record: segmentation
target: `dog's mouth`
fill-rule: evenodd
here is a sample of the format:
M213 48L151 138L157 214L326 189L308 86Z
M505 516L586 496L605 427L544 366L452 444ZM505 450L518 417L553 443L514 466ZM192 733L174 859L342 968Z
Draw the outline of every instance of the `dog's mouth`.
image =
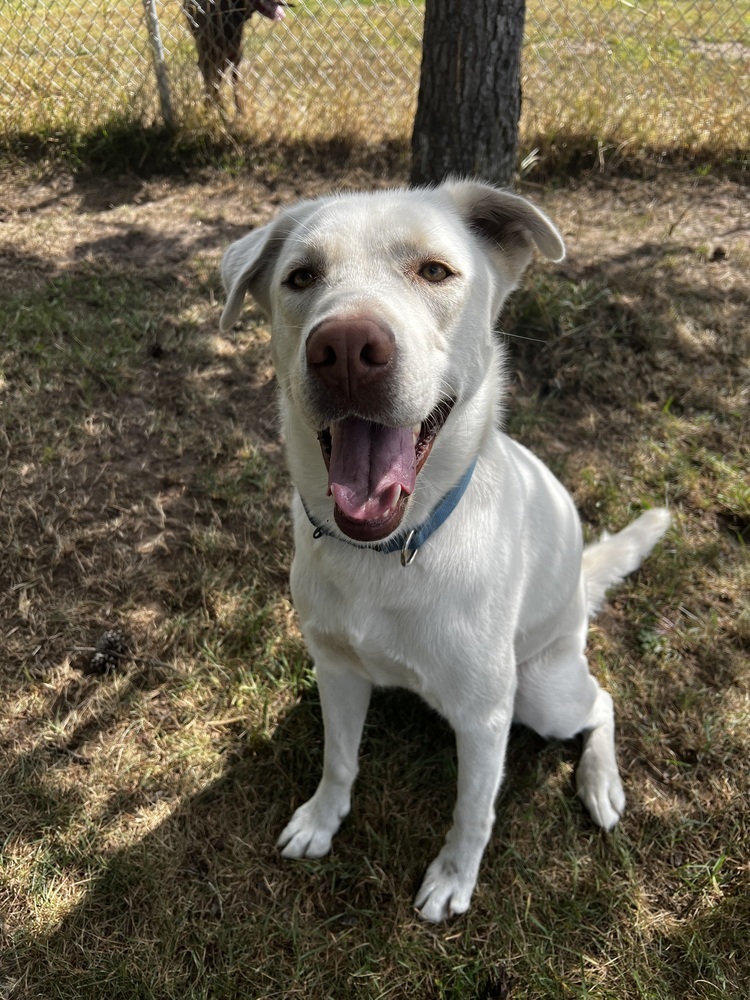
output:
M318 437L329 474L328 491L334 500L334 519L340 530L351 539L363 542L381 541L397 529L404 515L409 496L413 493L417 476L421 470L436 439L455 403L455 399L444 399L420 424L408 427L392 427L355 417L348 417L320 431Z

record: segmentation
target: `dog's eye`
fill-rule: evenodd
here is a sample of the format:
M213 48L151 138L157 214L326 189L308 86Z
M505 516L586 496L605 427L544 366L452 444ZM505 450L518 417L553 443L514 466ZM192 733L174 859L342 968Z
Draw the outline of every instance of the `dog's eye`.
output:
M293 289L302 290L308 289L314 284L317 279L315 272L308 268L304 267L300 267L291 272L286 280L285 284Z
M425 280L432 283L438 283L446 280L453 273L443 264L437 261L429 261L422 266L418 272L420 276Z

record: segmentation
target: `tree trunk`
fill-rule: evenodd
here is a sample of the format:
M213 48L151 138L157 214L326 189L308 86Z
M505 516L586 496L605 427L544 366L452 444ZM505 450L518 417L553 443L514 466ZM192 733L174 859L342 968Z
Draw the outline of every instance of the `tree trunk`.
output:
M438 183L448 175L475 176L500 185L510 185L516 165L521 98L520 67L526 0L426 0L422 63L418 104L412 139L412 184Z

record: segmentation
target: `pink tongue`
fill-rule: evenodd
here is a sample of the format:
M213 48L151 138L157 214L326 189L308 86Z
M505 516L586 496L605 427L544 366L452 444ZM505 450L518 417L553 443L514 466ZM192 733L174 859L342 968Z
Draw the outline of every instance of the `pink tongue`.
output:
M337 505L346 517L356 521L381 520L393 511L400 495L399 486L407 495L413 492L416 476L416 457L411 428L392 428L356 418L348 418L336 424L333 430L332 452L329 469L329 488Z

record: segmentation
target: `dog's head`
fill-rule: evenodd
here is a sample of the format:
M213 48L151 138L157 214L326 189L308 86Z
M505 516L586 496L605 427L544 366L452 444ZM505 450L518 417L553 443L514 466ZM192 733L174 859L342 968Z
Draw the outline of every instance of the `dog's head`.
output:
M454 181L435 188L346 195L301 202L228 248L221 269L228 296L220 325L225 332L236 320L248 291L272 319L272 350L289 430L308 437L317 434L322 450L318 480L333 497L335 521L344 535L363 542L385 539L401 524L421 470L447 422L456 425L497 366L492 327L508 294L517 284L535 248L554 261L564 257L563 241L550 220L523 198L476 182ZM469 449L478 442L465 435L459 447ZM315 475L306 476L310 489L315 490ZM460 464L467 465L473 455L462 454Z

